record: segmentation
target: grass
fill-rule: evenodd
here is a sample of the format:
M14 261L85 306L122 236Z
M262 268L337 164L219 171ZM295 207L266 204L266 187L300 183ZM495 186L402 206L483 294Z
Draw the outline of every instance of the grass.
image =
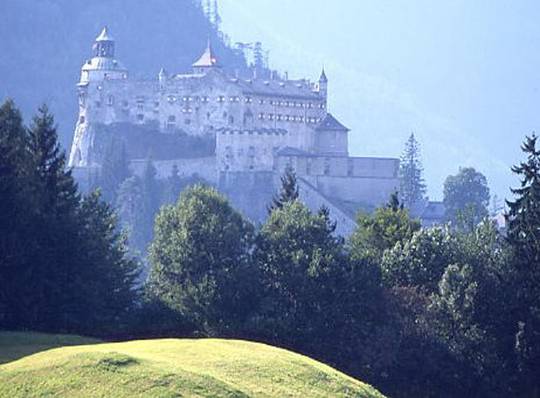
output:
M383 397L375 389L312 359L284 350L261 344L241 341L210 339L156 340L94 344L57 348L37 353L0 366L0 396L15 397L258 397ZM26 340L29 346L46 348L47 336L30 334L0 333L0 358L19 358L23 352L35 353L35 349L24 350L21 343ZM62 341L85 344L92 343L86 339L63 336L50 336L52 348ZM3 350L11 338L19 348Z

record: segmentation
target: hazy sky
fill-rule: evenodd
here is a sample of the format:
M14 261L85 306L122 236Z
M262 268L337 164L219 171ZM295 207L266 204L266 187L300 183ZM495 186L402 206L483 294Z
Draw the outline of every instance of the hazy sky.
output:
M444 177L450 173L455 173L460 165L477 167L486 174L497 193L506 194L508 185L516 185L507 168L520 158L519 145L525 133L540 129L539 94L540 54L540 1L466 0L445 1L421 0L220 0L225 32L235 41L261 40L270 52L271 65L280 70L287 70L292 76L317 78L323 63L327 69L331 86L330 110L353 130L351 138L352 154L398 156L408 133L415 130L424 148L424 163L432 197L439 198Z

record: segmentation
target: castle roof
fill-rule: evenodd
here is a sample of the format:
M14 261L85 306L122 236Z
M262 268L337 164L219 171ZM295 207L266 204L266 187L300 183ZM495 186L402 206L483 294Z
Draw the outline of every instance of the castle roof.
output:
M213 50L211 46L210 40L209 39L206 50L205 51L202 55L192 66L197 68L206 67L212 67L219 66L218 61L216 57L213 52Z
M95 41L97 42L102 41L114 41L114 39L110 35L108 31L108 27L106 26L105 26L98 37L97 37Z
M317 131L325 130L326 131L330 130L335 131L350 131L350 130L337 120L332 114L329 113L328 112L326 116L322 121L316 128Z
M322 83L327 83L328 81L328 79L326 75L324 67L323 67L321 75L319 79L319 82Z
M114 59L106 57L94 57L86 62L82 67L82 71L100 70L121 71L128 71L121 63Z
M243 91L247 94L268 96L277 97L286 97L302 99L309 99L316 100L320 98L317 93L313 91L311 84L305 80L274 80L252 79L245 80L241 79L233 79L237 84L241 86Z

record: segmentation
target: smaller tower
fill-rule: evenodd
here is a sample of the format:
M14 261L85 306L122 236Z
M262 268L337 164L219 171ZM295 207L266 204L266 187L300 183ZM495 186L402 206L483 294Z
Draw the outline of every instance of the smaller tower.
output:
M102 31L98 37L97 37L93 46L94 53L94 57L114 58L115 44L113 38L109 35L108 28L104 27Z
M328 79L326 75L324 67L323 68L319 79L318 88L319 95L323 98L326 106L328 95Z
M159 71L158 77L160 88L160 89L164 89L166 85L168 77L168 74L164 68L161 68L160 73Z
M192 65L195 73L205 74L209 71L220 67L218 60L213 51L211 44L210 39L209 39L205 50L201 57Z

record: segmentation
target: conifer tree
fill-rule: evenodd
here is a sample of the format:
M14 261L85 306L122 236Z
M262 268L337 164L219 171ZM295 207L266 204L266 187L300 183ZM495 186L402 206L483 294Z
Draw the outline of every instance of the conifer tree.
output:
M19 279L22 275L27 252L25 249L26 241L20 238L27 235L28 215L29 204L28 199L28 160L26 154L26 131L23 125L21 114L12 101L8 100L0 108L0 324L11 325L19 312L18 306L19 302L14 290L21 281Z
M274 198L270 207L269 208L269 212L272 212L273 210L282 208L286 204L298 200L299 196L299 190L296 175L291 165L287 165L284 174L281 178L281 186L279 194Z
M32 235L35 239L29 243L29 251L33 257L29 266L33 267L32 276L26 288L32 292L22 294L30 324L40 328L50 328L54 325L66 327L68 319L64 306L71 300L70 281L74 278L77 265L77 234L78 222L76 214L80 199L76 185L69 171L66 171L66 158L59 145L53 117L45 105L38 110L29 132L28 152L30 157L31 177L30 189L33 202L32 223Z
M161 203L161 186L156 178L157 172L151 159L147 159L141 179L141 185L142 203L141 210L142 214L141 227L141 233L145 248L152 239L154 223L155 218L159 210Z
M522 149L527 159L511 170L521 178L520 187L512 190L516 200L506 202L509 208L507 238L513 249L513 257L516 270L516 283L514 287L520 310L517 312L518 320L516 327L516 345L522 382L525 387L525 395L537 397L540 393L540 151L537 147L538 136L534 134L525 140Z
M401 200L405 207L409 209L413 209L425 200L426 188L423 176L423 169L420 157L420 149L419 144L412 132L405 145L405 149L401 158L400 167L400 192Z
M113 139L108 146L104 157L99 180L99 186L101 187L103 198L110 203L115 203L118 189L121 183L127 179L131 174L129 168L128 159L124 142Z

